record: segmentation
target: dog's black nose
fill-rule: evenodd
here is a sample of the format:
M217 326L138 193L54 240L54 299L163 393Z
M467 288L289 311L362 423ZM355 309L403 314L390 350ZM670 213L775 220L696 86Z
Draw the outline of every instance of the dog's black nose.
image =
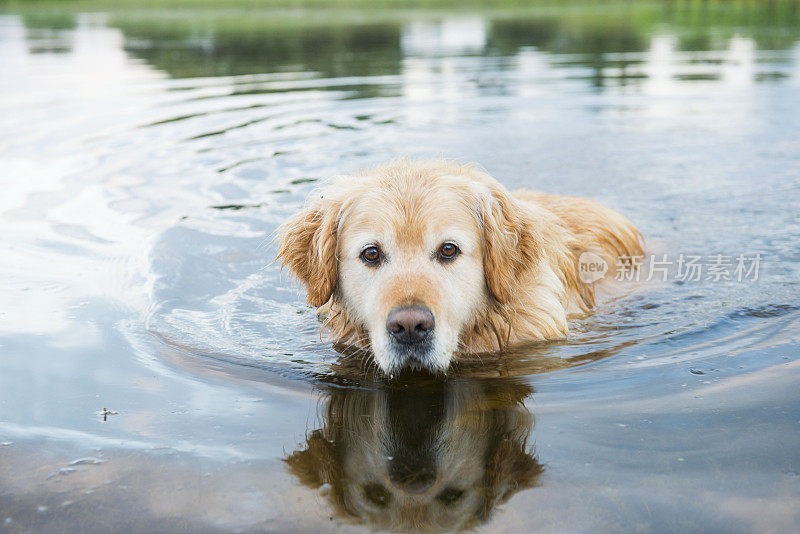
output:
M398 307L390 312L387 319L386 328L393 338L402 343L418 343L424 340L433 329L435 324L434 316L430 310L423 306Z

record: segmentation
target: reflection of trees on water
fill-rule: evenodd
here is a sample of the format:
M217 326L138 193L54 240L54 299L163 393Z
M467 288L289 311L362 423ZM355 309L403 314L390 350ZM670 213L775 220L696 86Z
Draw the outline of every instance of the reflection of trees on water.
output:
M321 428L311 431L302 447L286 457L288 468L303 484L312 488L324 487L329 503L337 517L379 529L398 530L457 530L473 527L488 520L495 508L516 493L535 485L544 469L528 444L534 419L522 402L533 391L525 383L506 380L482 380L442 382L414 377L408 380L373 388L351 388L331 387L325 391Z
M23 17L23 22L25 29L25 37L29 53L34 54L65 54L73 51L73 37L77 22L74 14L57 11L53 12L45 10L26 13Z
M159 19L116 20L113 24L126 34L129 52L178 77L261 73L291 70L316 71L327 77L393 74L403 72L403 57L429 54L514 56L527 49L570 55L569 64L594 69L593 84L603 86L604 69L610 68L624 79L627 64L641 62L642 58L604 57L608 54L648 52L653 37L666 33L675 37L675 49L680 51L726 50L731 39L738 36L753 39L757 48L781 49L792 47L800 35L800 13L796 2L745 3L710 6L703 2L677 2L655 6L651 4L601 12L592 7L552 10L545 15L509 18L454 15L424 22L410 21L353 24L340 20L328 25L317 22L304 24L299 19L280 24L267 17L244 20L214 18L164 21ZM635 72L630 77L631 82L642 76Z
M273 25L217 26L214 20L183 24L166 24L144 20L134 23L117 23L127 37L126 50L133 55L144 58L147 62L175 77L238 75L287 71L313 71L322 73L326 77L362 76L396 73L401 59L400 44L400 27L393 24L366 24L350 25L334 24L330 26L312 25L289 26Z
M256 10L243 16L209 11L196 15L190 12L184 17L152 11L134 16L112 15L110 24L124 32L126 51L174 77L220 76L281 72L315 71L325 78L405 74L407 58L426 57L430 68L437 69L436 56L463 56L480 55L513 57L545 52L559 55L554 66L589 69L590 76L583 74L593 86L638 84L650 74L639 69L653 49L655 39L671 36L674 51L725 51L736 47L734 39L751 39L754 49L785 50L795 45L800 36L800 1L719 3L680 1L665 3L639 3L602 9L589 3L511 15L448 14L407 19L382 16L378 21L343 17L305 19ZM75 14L56 10L32 10L23 16L32 53L69 53L69 35L79 28ZM700 79L689 73L684 80ZM419 71L419 61L411 66ZM716 73L705 78L718 79Z

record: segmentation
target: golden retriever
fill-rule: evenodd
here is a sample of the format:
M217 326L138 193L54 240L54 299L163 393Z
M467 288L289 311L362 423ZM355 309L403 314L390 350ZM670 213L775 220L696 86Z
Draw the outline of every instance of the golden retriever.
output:
M285 459L290 471L304 484L313 488L325 487L326 495L337 517L345 521L365 524L374 529L392 531L459 531L472 528L489 519L493 509L519 491L536 485L544 469L527 445L534 419L522 402L532 391L529 385L508 380L458 381L424 383L424 377L389 389L329 388L322 428L309 433L303 449L295 451Z
M402 160L352 175L339 176L314 194L306 206L279 228L278 258L306 286L308 302L318 310L334 341L370 349L376 363L388 376L407 367L445 373L457 354L495 352L515 343L563 338L568 334L568 311L595 307L595 283L584 282L578 269L582 253L604 260L612 275L615 268L643 254L641 233L624 216L589 199L553 195L525 190L510 192L479 167L441 160L425 161Z

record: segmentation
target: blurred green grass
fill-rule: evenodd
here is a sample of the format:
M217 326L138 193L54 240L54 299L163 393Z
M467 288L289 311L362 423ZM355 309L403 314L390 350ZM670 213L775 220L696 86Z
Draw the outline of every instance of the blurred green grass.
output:
M800 2L795 0L562 0L0 0L0 9L7 11L49 10L55 9L74 11L98 11L188 9L196 10L200 9L220 11L233 9L268 10L280 9L291 10L324 9L328 10L351 9L416 9L435 8L452 10L459 9L503 8L508 9L552 9L590 11L599 12L610 9L633 8L645 5L656 6L677 6L684 11L688 8L697 11L719 10L724 11L738 11L749 9L781 10L793 6L795 10Z
M556 0L541 0L533 2L529 0L0 0L0 7L10 10L45 9L64 9L84 11L120 11L150 9L162 10L166 9L241 10L302 10L319 9L330 10L353 9L387 10L400 9L451 9L516 8L528 8L538 6L556 6L568 3L578 3L586 5L594 3L586 0L568 0L560 2Z

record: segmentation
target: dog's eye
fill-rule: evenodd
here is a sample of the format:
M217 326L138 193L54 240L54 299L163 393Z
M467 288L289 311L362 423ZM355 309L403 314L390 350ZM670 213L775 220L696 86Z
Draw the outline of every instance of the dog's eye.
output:
M373 483L371 484L367 484L364 488L364 493L367 499L379 506L384 507L388 505L390 497L389 492L380 484Z
M435 497L438 501L445 505L450 505L458 501L463 495L464 491L454 488L446 488L440 493Z
M365 263L373 265L380 263L381 259L381 252L379 248L375 246L371 246L364 249L361 253L361 258Z
M441 261L451 261L455 259L458 255L460 251L457 245L451 242L444 242L440 247L438 251L438 259Z

